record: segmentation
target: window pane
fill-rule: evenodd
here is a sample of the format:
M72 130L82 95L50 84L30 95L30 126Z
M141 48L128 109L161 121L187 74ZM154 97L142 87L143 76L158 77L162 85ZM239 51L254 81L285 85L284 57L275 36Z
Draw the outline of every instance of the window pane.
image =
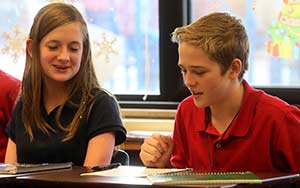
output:
M71 3L77 7L86 19L88 25L91 38L93 58L97 76L102 86L115 94L143 94L159 95L159 35L158 12L158 0L76 0L64 2ZM25 41L27 36L35 14L41 7L50 2L55 1L31 0L20 0L18 1L4 0L0 2L0 30L1 34L0 53L0 68L21 80L25 61Z
M300 2L296 1L252 0L221 0L191 0L191 17L192 21L204 15L214 11L221 11L228 12L242 19L243 22L247 30L250 42L250 48L249 69L246 75L246 79L253 85L259 87L300 87Z

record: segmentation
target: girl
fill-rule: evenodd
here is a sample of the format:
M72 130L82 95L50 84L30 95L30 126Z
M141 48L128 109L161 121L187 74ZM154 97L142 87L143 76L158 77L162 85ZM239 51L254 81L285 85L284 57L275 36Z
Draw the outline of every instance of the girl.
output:
M7 129L9 139L5 162L34 163L43 163L72 162L76 165L92 166L109 164L111 159L114 146L123 143L126 138L126 131L123 127L116 99L99 87L93 68L89 36L86 23L80 13L74 6L62 3L53 3L42 8L35 17L26 46L26 64L23 78L21 98L17 104Z

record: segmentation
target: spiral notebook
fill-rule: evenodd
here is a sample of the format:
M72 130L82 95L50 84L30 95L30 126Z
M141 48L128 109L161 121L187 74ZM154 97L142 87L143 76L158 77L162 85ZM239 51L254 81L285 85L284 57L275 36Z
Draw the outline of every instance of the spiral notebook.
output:
M54 170L61 169L71 168L72 166L72 162L68 162L64 163L45 163L35 164L17 163L0 163L0 174L18 174L35 172L42 171Z
M252 172L212 172L208 173L188 172L174 172L176 173L158 174L154 174L147 176L148 180L154 185L199 185L203 184L207 185L212 184L228 184L251 183L262 183L262 180Z

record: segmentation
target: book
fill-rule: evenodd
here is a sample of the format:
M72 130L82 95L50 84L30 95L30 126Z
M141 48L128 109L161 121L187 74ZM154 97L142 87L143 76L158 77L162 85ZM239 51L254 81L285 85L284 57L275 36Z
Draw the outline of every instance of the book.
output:
M262 183L262 179L261 179L253 173L251 172L211 172L207 173L193 172L174 172L176 173L156 174L152 174L147 176L147 178L150 182L151 184L156 185L199 185L204 184L202 185L219 184L228 184L251 183Z
M72 162L68 162L64 163L45 163L35 164L17 163L0 163L0 174L16 174L29 173L34 172L51 170L62 169L71 168L72 166Z

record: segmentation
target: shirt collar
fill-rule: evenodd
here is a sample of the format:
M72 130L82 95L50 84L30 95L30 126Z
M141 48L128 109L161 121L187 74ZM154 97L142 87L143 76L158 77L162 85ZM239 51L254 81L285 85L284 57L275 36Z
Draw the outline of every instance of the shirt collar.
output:
M207 117L207 110L204 110L207 108L201 108L200 110L199 108L198 114L201 115L199 119L200 122L195 126L193 127L195 127L195 131L197 132L201 131L199 132L203 132L206 130L205 119L206 115Z
M255 109L258 102L258 97L263 93L259 92L259 94L256 89L252 88L247 82L248 81L243 80L244 90L244 94L241 107L238 115L232 125L228 131L228 135L243 137L247 134L250 128L253 123L252 121L255 114Z

